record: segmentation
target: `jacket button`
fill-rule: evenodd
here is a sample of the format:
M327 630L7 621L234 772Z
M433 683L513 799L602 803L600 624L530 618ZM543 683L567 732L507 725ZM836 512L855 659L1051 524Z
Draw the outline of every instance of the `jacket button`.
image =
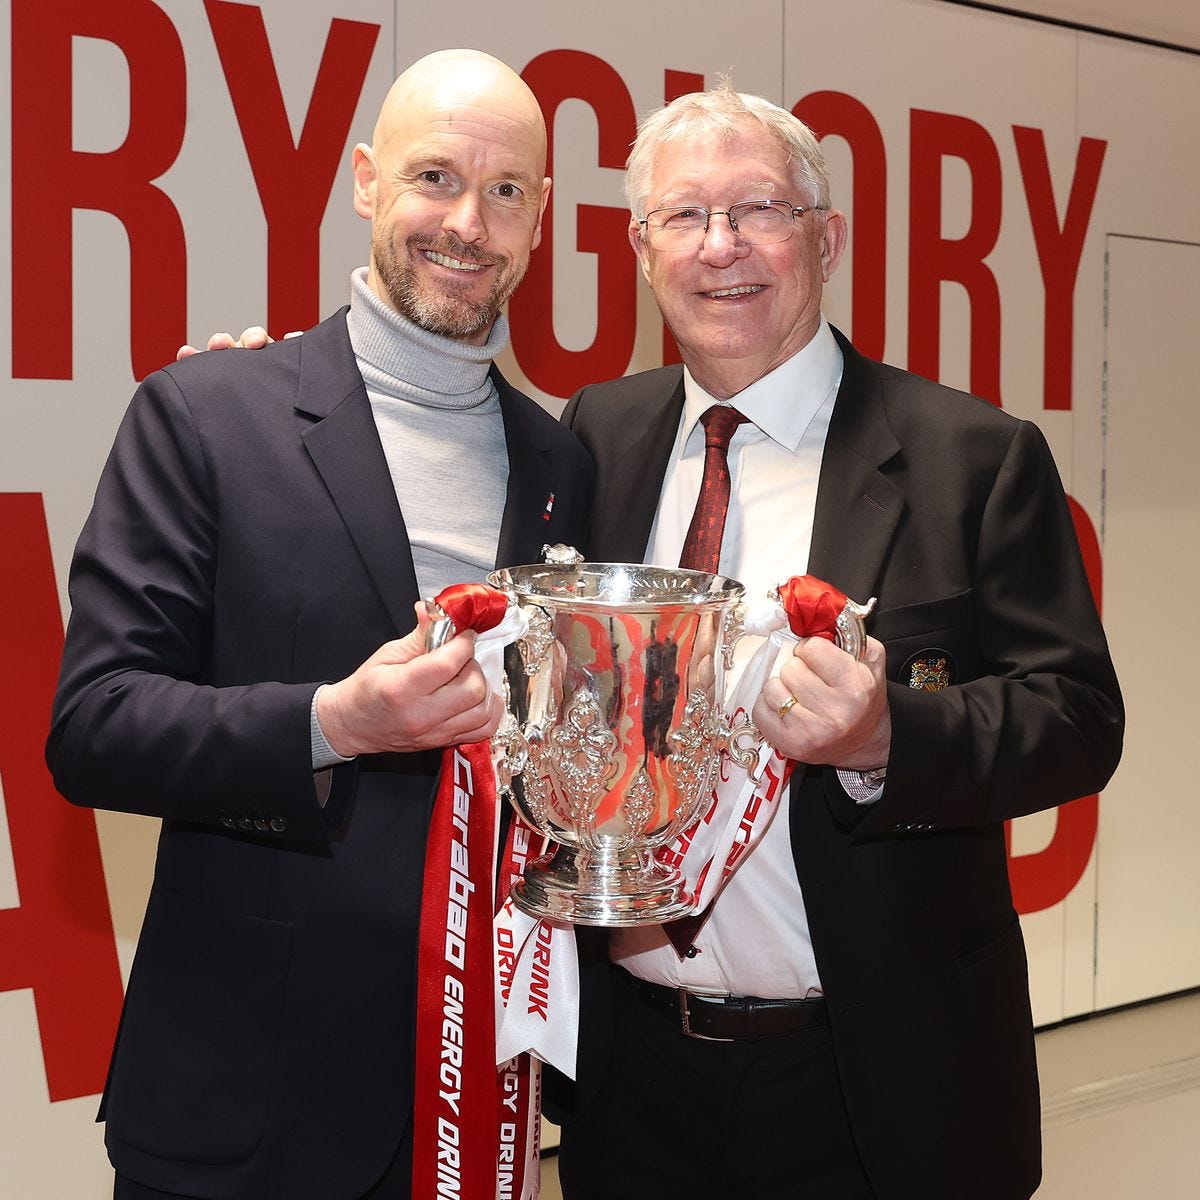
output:
M287 824L286 819L282 817L273 817L270 822L270 829L276 832L282 832L286 830Z
M269 830L269 824L266 819L261 817L259 818L255 818L253 823L256 831L265 832Z
M248 816L244 816L238 819L238 826L241 830L248 831L253 830L253 822Z
M219 819L222 826L229 829L233 829L236 828L236 822L234 818L226 814L221 816Z

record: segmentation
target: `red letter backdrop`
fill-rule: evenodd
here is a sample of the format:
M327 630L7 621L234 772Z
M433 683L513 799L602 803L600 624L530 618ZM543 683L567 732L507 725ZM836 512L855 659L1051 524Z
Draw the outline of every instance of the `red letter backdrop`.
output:
M122 987L94 813L73 807L55 792L43 755L64 637L41 495L0 493L0 551L7 570L0 591L0 637L9 685L0 690L0 767L20 905L0 912L0 991L33 988L50 1098L53 1102L98 1093L103 1087L122 1001Z

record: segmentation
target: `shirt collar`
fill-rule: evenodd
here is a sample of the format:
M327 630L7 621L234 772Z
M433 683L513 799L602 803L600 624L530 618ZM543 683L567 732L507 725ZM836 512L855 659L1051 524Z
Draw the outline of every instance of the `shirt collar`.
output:
M843 355L823 315L817 331L810 341L795 354L733 397L730 402L760 431L794 454L812 419L839 384L843 368ZM696 383L685 364L684 371L685 400L681 433L684 444L688 442L704 411L718 402Z

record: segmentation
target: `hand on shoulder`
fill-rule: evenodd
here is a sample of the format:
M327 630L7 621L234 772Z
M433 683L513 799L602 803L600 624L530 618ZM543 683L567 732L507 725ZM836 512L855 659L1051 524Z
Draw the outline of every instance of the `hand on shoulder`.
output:
M257 350L273 343L274 340L261 325L246 328L236 340L228 332L215 332L208 339L205 349L210 351L234 348ZM191 344L183 344L176 353L176 362L202 352ZM283 335L285 340L301 336L303 331L292 331Z

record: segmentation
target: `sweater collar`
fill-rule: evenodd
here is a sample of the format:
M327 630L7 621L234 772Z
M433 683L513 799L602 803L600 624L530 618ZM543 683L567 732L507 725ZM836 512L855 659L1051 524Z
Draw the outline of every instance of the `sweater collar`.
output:
M428 331L420 327L381 300L368 286L366 266L351 273L351 306L346 320L350 341L367 387L373 392L442 407L467 408L484 401L492 391L487 375L494 359L504 348L508 339L508 323L503 313L498 316L484 345L475 345Z

